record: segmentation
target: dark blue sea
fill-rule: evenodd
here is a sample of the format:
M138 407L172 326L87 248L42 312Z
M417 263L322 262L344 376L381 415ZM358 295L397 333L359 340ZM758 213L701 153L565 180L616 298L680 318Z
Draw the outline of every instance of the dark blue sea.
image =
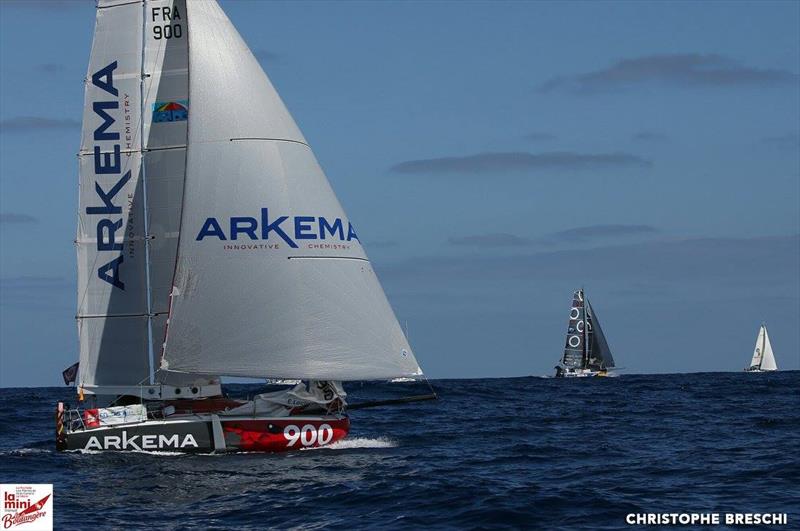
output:
M570 380L527 378L432 381L441 400L393 407L353 411L351 436L334 447L283 454L183 455L135 453L59 453L54 450L54 408L57 400L72 399L72 390L64 388L0 389L0 480L4 483L54 483L56 529L262 529L266 528L343 529L492 528L587 529L626 529L625 514L645 512L788 512L788 529L800 529L800 371L769 374L721 373L669 375L624 375L618 378ZM425 386L414 384L350 384L350 402L425 392ZM226 389L234 397L258 392L260 386L233 385Z

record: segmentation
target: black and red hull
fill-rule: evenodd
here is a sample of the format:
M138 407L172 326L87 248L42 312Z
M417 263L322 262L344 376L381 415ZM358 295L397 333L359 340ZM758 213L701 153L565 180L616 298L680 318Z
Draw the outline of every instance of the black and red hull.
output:
M282 452L330 445L345 437L349 430L349 419L346 415L296 416L273 418L264 418L256 416L224 416L213 414L193 414L189 415L177 415L160 420L148 420L143 422L94 427L57 425L57 449L63 450L106 451L158 451L200 453L221 452Z

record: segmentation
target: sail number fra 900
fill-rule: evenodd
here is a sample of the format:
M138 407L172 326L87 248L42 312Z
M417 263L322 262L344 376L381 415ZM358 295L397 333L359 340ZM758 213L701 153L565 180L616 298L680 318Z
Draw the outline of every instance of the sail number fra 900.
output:
M154 24L153 29L153 38L156 40L178 38L182 37L182 26L174 21L181 20L181 15L177 6L170 7L166 6L164 7L154 7L151 11L151 20ZM164 23L160 25L154 23Z

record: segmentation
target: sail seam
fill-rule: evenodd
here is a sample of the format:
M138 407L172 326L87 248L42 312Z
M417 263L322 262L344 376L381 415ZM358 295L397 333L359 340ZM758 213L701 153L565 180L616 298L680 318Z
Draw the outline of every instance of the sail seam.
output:
M99 5L96 6L97 9L110 9L139 3L144 4L143 0L133 0L129 2L112 5L107 5L103 6Z
M356 257L338 256L290 256L286 258L290 260L293 259L323 259L346 260L353 260L360 261L369 262L369 260L365 258Z
M145 154L145 153L158 151L173 150L186 149L187 145L178 144L178 145L158 147L156 148L130 149L121 150L117 153L129 155L137 153ZM78 157L93 157L97 154L116 154L116 151L108 150L100 150L95 153L94 151L89 152L85 151L80 151L75 155Z
M290 139L277 138L257 137L239 137L235 138L230 138L229 141L244 141L248 140L265 141L271 141L284 142L295 143L303 145L310 148L310 147L306 142Z

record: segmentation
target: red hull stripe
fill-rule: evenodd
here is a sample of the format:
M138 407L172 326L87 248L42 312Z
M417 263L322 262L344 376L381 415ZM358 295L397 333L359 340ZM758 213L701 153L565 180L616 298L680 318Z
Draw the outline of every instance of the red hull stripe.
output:
M236 447L244 451L256 451L279 452L310 448L328 445L342 439L349 433L349 419L307 420L300 417L296 417L285 420L246 420L228 421L222 420L222 426L227 447Z

